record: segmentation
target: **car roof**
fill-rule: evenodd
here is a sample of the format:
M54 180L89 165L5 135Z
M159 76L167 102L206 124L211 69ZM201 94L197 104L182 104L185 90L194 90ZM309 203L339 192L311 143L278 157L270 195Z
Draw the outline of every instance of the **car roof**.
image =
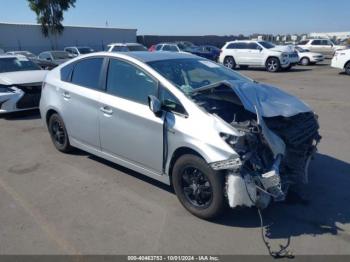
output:
M85 55L83 56L86 57L92 57L98 55L110 57L128 57L133 58L141 62L146 63L156 61L166 60L179 59L183 59L198 58L198 56L193 55L189 53L164 52L157 52L139 51L137 52L134 51L130 52L117 53L109 52L101 52ZM202 59L205 60L205 58Z

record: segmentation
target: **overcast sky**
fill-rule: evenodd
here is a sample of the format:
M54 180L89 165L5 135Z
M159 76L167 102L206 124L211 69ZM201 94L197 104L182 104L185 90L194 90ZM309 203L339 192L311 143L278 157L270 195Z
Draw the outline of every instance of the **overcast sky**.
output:
M165 0L77 0L76 8L69 10L65 15L64 24L69 25L100 26L105 26L107 20L110 27L136 28L140 34L185 35L198 35L213 34L220 35L262 33L299 33L337 31L350 31L350 0L339 0L335 1L321 0L295 0L291 1L277 0ZM0 11L0 22L36 23L35 15L29 8L26 0L12 0L2 4Z

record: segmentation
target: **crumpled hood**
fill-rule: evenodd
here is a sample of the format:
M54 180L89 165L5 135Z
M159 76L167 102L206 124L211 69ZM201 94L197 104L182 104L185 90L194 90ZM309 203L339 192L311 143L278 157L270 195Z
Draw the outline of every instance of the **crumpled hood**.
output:
M289 117L302 113L311 112L312 110L311 108L299 99L275 87L263 84L250 82L246 82L228 81L232 87L234 91L240 99L245 109L253 113L259 112L262 117L274 117L278 116Z
M21 71L5 73L0 73L0 84L5 85L16 85L35 83L42 83L48 71L44 70L34 70L32 71Z

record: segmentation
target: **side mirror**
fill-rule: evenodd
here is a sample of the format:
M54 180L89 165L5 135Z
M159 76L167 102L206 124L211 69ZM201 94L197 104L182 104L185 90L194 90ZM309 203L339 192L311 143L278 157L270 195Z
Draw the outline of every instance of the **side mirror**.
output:
M263 48L259 46L258 49L261 53L263 50Z
M161 103L157 97L151 95L151 96L148 97L148 101L150 110L156 115L159 115L161 113L162 109Z

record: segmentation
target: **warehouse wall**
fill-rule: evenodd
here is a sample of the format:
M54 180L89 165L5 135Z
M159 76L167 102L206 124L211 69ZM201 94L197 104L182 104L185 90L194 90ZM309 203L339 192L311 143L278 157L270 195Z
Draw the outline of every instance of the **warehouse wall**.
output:
M53 38L45 38L42 34L40 25L12 24L0 23L0 47L6 51L15 50L27 50L37 54L43 51L51 50L56 46L60 50L68 46L74 46L78 45L89 46L97 50L104 50L107 44L114 42L136 42L136 29L103 28L66 26L62 35L57 37L57 39Z

